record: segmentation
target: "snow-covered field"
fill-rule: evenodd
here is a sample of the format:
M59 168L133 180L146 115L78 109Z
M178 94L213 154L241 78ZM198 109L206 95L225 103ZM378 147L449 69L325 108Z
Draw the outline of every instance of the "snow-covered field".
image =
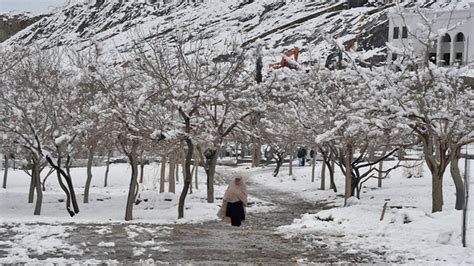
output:
M306 235L306 239L311 239L313 235L321 237L321 234L338 235L343 237L346 247L351 249L355 252L360 249L369 250L378 254L393 262L425 263L474 264L474 202L471 195L469 204L468 221L467 248L462 248L461 237L462 211L454 211L455 192L453 182L449 174L449 168L444 178L444 212L431 214L431 175L424 164L422 178L406 178L408 172L400 168L391 173L388 179L384 180L383 188L377 188L377 180L372 180L366 183L361 195L361 199L351 198L349 207L343 207L344 200L342 196L344 192L343 179L340 171L336 171L336 182L338 194L328 189L329 178L326 179L326 191L319 190L320 184L320 163L316 164L316 181L311 184L311 166L295 167L293 176L289 176L287 167L282 169L279 176L274 178L271 174L273 169L269 167L249 169L248 175L253 181L292 193L309 201L327 200L337 207L329 210L306 214L302 217L297 217L291 225L279 227L279 232L288 237L300 234ZM388 208L382 222L380 218L385 201L389 206L403 206L403 208ZM471 170L470 192L474 190L474 164ZM319 240L315 240L312 245L320 245ZM460 164L464 170L464 161L460 160ZM333 221L320 221L328 218Z
M89 199L89 204L82 203L86 174L86 168L73 168L71 173L76 194L78 198L80 212L75 217L70 217L66 210L64 201L65 197L64 193L60 188L55 174L51 175L46 182L46 190L43 195L43 204L41 216L33 216L34 204L27 204L29 181L29 176L21 170L13 171L9 170L7 189L0 189L0 223L34 223L38 222L51 223L124 223L125 209L131 170L128 164L112 164L110 168L108 187L104 187L104 177L105 167L94 167ZM182 188L182 176L180 171L180 181L176 185L176 193L168 193L168 181L165 185L165 193L159 193L159 182L160 166L154 163L145 166L144 177L144 183L140 185L139 204L134 206L134 223L145 223L164 224L198 222L217 219L216 214L222 200L217 200L212 204L207 203L206 195L205 172L199 172L199 190L194 189L192 194L188 194L185 207L185 219L177 219L177 211L178 201ZM227 184L225 182L215 186L215 194L216 198L222 197ZM3 178L3 170L0 174ZM254 211L251 207L248 211Z
M251 168L247 165L236 167L219 166L217 172L224 177L231 177L237 173L243 173L253 183L259 183L269 187L291 193L308 201L327 200L337 207L332 209L303 215L303 217L296 217L292 224L279 227L278 231L286 237L302 234L308 239L319 239L324 234L341 236L346 249L355 251L364 250L374 252L392 262L425 263L474 264L474 204L471 196L468 229L468 248L463 248L461 244L461 224L462 212L454 210L455 190L448 172L444 177L444 212L431 214L431 181L429 172L424 166L422 178L406 178L407 174L406 170L398 169L385 180L382 188L377 188L376 179L367 182L359 200L351 199L349 207L343 207L343 179L340 171L336 171L337 194L328 189L328 178L325 191L319 190L320 182L320 163L316 163L316 181L311 183L311 166L299 167L295 165L293 177L288 175L288 166L283 166L278 177L272 177L273 166ZM158 185L159 164L146 165L144 183L140 185L140 203L134 206L134 222L124 222L124 216L130 169L126 163L111 166L108 187L103 187L104 167L94 167L92 184L89 204L82 203L86 172L84 168L74 168L72 174L81 212L74 217L70 217L65 209L64 196L55 177L51 176L46 183L42 212L41 216L33 216L33 204L27 204L29 177L21 171L9 171L8 189L0 189L0 234L6 232L7 228L14 228L16 235L14 241L4 241L0 239L0 247L7 247L8 257L0 258L0 263L14 262L16 258L27 258L32 246L36 254L51 252L61 245L61 251L70 253L79 252L75 246L69 246L64 240L73 228L70 223L89 224L104 224L104 230L109 230L107 225L122 223L130 225L149 223L163 226L163 230L175 223L194 223L215 220L220 201L210 204L206 202L205 176L204 172L199 172L199 189L188 195L184 219L177 220L177 205L182 182L177 183L176 193L156 193ZM250 212L267 211L270 204L251 197L250 201L262 202L249 209ZM402 206L403 208L388 208L383 221L379 220L385 201L390 206ZM222 196L226 186L225 182L215 187L217 198ZM311 244L315 246L326 244L318 240L314 240ZM471 177L471 192L474 182ZM100 245L110 245L105 242Z
M173 224L180 223L198 223L217 219L217 212L227 185L227 181L223 180L215 187L215 203L207 203L206 180L204 172L199 171L199 189L193 188L193 193L188 195L185 206L185 219L177 219L178 200L182 187L182 176L180 172L180 181L176 185L176 193L159 193L159 178L160 168L158 164L153 163L145 166L144 184L140 184L139 204L134 206L134 220L129 222L124 221L126 199L130 177L130 167L126 164L112 164L109 171L108 187L104 187L104 177L105 167L94 167L89 200L89 204L82 203L86 174L86 168L73 168L71 173L79 205L80 211L76 216L70 217L65 208L65 195L59 186L55 174L51 175L46 182L46 190L43 195L42 211L40 216L33 215L34 204L28 204L29 176L22 171L9 169L7 189L0 189L0 235L15 232L11 240L0 239L0 263L16 263L21 262L38 263L37 259L32 259L28 254L45 255L46 259L40 263L75 263L70 259L49 259L47 254L59 254L80 255L82 249L67 243L66 239L76 227L72 224L92 224L103 229L96 231L100 235L109 234L113 224L124 224L130 241L135 241L134 239L145 230L153 235L169 233ZM271 208L266 203L251 197L248 200L257 203L248 208L249 212L265 211ZM146 240L143 245L153 245L153 248L162 249L161 243L150 243ZM115 244L112 242L97 243L98 247ZM168 191L168 182L166 182L165 191ZM100 261L86 261L93 264ZM225 180L231 176L223 176ZM110 263L115 263L112 257ZM0 174L3 178L3 170ZM137 254L141 251L136 249Z

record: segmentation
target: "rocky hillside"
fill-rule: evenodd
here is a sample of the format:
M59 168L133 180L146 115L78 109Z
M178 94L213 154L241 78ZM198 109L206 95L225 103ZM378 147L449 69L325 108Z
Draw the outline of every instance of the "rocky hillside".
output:
M27 13L22 13L20 14L0 14L0 43L4 41L14 35L18 32L22 30L46 16L47 15L35 16L31 15L33 14Z
M328 3L324 1L301 2L269 1L248 1L241 3L230 1L210 0L200 4L179 3L161 5L143 1L108 1L91 4L79 3L69 5L52 15L44 18L12 37L5 43L9 44L27 45L38 44L45 48L57 46L74 46L79 49L89 46L94 42L99 44L107 54L112 63L121 61L135 40L142 38L159 38L172 43L177 33L192 33L191 39L202 38L217 46L223 45L226 40L236 40L246 47L253 47L259 42L264 48L267 62L277 60L279 53L288 48L296 46L302 50L300 60L324 59L334 47L326 41L330 35L348 47L354 46L357 41L357 47L371 50L369 55L374 56L384 49L388 31L387 10L391 5L368 6L353 8L343 3Z

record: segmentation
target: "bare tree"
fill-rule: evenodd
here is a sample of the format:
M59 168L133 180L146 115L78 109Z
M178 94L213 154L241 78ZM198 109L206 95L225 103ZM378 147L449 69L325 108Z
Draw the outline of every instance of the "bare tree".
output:
M411 40L419 49L406 45L402 47L389 46L391 53L397 54L399 59L394 61L391 70L386 73L391 86L387 89L387 93L392 95L388 102L399 107L397 114L403 123L412 129L416 137L421 141L424 157L432 177L432 212L442 211L443 203L443 174L451 162L451 173L456 189L456 209L463 209L465 192L463 181L459 173L458 162L461 146L474 142L472 134L473 128L473 119L471 115L473 109L472 102L473 97L472 84L465 76L468 68L462 67L443 67L436 65L430 61L430 52L438 46L437 41L442 39L444 33L455 29L460 24L454 23L448 23L444 29L434 29L438 16L425 14L420 10L416 10L418 20L415 26L409 27L408 34ZM400 17L405 25L406 23L402 12Z
M67 111L66 99L70 88L69 72L61 68L60 56L61 50L47 52L36 50L28 56L23 57L16 65L7 72L7 77L0 93L0 100L3 106L3 121L0 125L0 131L14 135L18 145L28 152L31 159L32 179L31 186L36 192L36 203L34 214L38 216L41 212L42 200L43 196L40 177L41 167L45 159L52 167L56 167L50 157L46 154L56 149L55 138L58 134L56 130L63 114ZM75 196L71 180L67 176L58 175L59 181L67 197L71 196L73 203L74 210L71 210L68 201L66 207L71 216L80 211L75 201ZM67 187L62 185L61 176L67 181Z
M208 180L208 202L214 202L214 176L217 159L217 151L224 140L236 127L239 123L252 114L253 110L244 111L240 108L242 101L247 101L250 94L245 77L246 73L244 67L245 53L239 50L238 46L232 43L228 46L227 50L218 52L212 46L199 41L184 45L182 36L176 36L177 45L172 47L158 40L150 40L143 46L137 46L136 56L140 59L136 66L138 71L151 79L155 92L150 97L151 102L170 103L168 108L173 114L180 131L169 137L178 139L186 143L186 152L184 185L186 189L181 192L180 211L181 210L191 181L189 167L191 163L194 145L200 143L205 145L210 149L209 164L204 164ZM182 218L182 211L177 215Z

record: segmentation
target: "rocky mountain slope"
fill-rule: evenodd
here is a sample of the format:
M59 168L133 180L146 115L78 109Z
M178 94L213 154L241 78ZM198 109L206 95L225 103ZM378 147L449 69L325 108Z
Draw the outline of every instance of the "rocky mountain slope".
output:
M279 54L286 49L296 46L301 48L301 61L324 59L335 47L326 40L330 36L347 47L353 47L356 42L359 49L369 50L369 58L384 50L388 32L387 10L393 5L375 5L352 8L344 3L330 3L326 1L232 1L210 0L199 3L187 3L183 1L162 5L148 1L114 1L108 0L90 4L82 3L70 4L49 17L45 17L6 41L6 45L30 45L35 44L45 48L57 46L73 46L79 50L97 43L107 55L111 63L123 61L135 41L139 39L159 38L166 42L173 42L177 34L191 34L187 40L203 39L213 45L219 46L231 39L240 43L246 47L253 47L258 43L264 47L265 62L278 60Z
M22 30L46 16L47 15L35 16L29 13L21 13L19 14L0 14L0 43L4 41L14 35L18 32Z

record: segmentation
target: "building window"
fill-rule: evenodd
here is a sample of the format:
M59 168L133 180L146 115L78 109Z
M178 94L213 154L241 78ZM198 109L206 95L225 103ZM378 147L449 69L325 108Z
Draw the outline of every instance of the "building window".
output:
M464 34L460 32L460 34L459 32L456 36L456 42L464 42L465 40Z
M444 43L448 43L451 42L451 38L449 34L446 33L442 38L442 40L440 40Z
M399 37L399 27L394 27L393 32L393 39L398 39Z
M402 39L404 39L408 38L408 31L406 26L405 26L403 27L402 28Z
M450 53L445 53L444 55L443 53L443 58L442 65L447 66L450 64Z
M457 64L462 65L463 60L463 56L462 53L456 53L456 57L454 58L457 60L455 60Z

